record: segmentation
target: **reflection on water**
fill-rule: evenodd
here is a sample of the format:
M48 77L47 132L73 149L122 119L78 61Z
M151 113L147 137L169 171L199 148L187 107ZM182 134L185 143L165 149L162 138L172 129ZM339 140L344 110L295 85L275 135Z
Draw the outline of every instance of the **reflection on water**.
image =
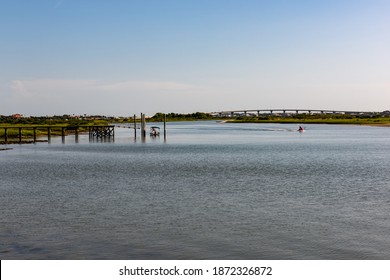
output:
M110 137L106 136L108 137L89 137L89 142L92 143L111 143L115 142L115 137ZM76 137L76 143L79 143L78 139Z
M218 124L213 122L169 123L166 143L163 136L143 140L128 129L115 129L115 141L89 141L88 135L80 135L77 144L73 136L67 136L65 146L60 139L52 137L52 144L15 145L13 150L0 152L1 185L0 208L1 212L0 249L1 259L232 259L386 259L390 257L390 223L388 217L390 202L389 176L390 132L385 128L350 126L309 125L304 134L298 134L296 125L274 124Z

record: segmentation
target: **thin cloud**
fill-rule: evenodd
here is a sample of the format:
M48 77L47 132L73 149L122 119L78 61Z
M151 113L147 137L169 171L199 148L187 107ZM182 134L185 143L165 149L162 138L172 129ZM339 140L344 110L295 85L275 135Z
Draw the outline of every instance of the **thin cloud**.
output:
M151 114L160 111L174 112L172 111L187 112L202 110L202 100L209 99L217 89L172 81L128 81L105 83L95 80L38 79L40 80L14 80L8 87L8 96L0 105L4 107L4 111L9 110L6 108L18 108L23 114L38 115L70 113L110 114L119 115L133 114L142 110L146 113Z
M14 80L16 81L13 81L10 87L12 93L15 93L21 97L27 97L32 96L32 94L26 87L24 82L19 80Z
M124 81L126 82L112 83L113 84L99 85L98 88L99 90L108 91L130 91L134 90L149 91L164 91L168 90L177 91L183 91L190 90L199 89L199 87L193 85L175 82L165 81L160 82L148 81Z
M28 97L37 97L44 96L50 94L55 94L56 92L75 91L85 91L92 90L96 85L96 81L92 80L60 80L43 79L39 80L13 80L10 87L13 94Z
M52 79L42 79L38 80L16 80L12 81L10 88L13 95L27 97L43 97L49 95L54 95L78 93L79 94L92 92L97 93L121 93L125 92L132 93L145 92L158 94L169 91L170 92L174 92L203 91L207 89L194 85L169 81L127 81L104 84L96 80L74 80Z

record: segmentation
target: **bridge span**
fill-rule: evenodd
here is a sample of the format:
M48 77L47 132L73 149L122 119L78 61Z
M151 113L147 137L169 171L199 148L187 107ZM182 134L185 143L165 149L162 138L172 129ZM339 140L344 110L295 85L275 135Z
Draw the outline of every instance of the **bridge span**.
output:
M232 110L228 111L212 112L211 114L215 116L222 117L248 116L255 115L255 116L279 114L285 115L304 114L338 114L361 115L373 115L378 114L378 112L358 111L333 110L308 109L252 109L250 110Z

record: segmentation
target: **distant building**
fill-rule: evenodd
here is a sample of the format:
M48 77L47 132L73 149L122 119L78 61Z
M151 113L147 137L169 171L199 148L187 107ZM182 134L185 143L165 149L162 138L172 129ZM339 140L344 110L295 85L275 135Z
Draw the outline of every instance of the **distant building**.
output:
M384 111L380 114L383 116L390 116L390 111L388 110L386 111Z
M24 116L21 114L14 114L13 113L12 118L17 119L21 118Z

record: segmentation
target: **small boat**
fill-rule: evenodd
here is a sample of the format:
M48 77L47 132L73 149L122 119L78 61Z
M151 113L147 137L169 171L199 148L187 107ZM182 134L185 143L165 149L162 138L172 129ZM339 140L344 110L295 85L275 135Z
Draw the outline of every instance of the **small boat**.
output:
M306 130L301 126L300 125L298 131L300 132L304 132Z
M150 136L159 136L160 134L160 127L154 126L153 125L150 129Z

